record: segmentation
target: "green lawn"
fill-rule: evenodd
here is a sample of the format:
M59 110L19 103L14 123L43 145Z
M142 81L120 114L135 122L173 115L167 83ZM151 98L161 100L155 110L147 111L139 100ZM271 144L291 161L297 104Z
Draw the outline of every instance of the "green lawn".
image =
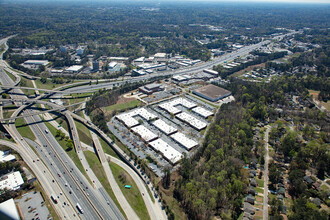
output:
M5 70L6 74L14 81L16 80L16 77L14 75L9 72Z
M19 118L15 120L15 125L19 133L24 137L28 138L32 140L35 140L36 139L32 131L28 125L26 125L25 120L24 122L23 118Z
M42 89L46 89L53 90L55 88L63 85L67 83L60 84L56 84L51 81L52 80L47 79L45 83L42 83L40 79L36 79L35 82L37 87Z
M109 106L105 107L104 109L107 111L111 111L111 112L115 110L118 111L122 111L122 110L134 108L140 105L140 101L138 100L133 100L131 101L126 103L116 104Z
M60 145L66 152L68 155L72 160L78 168L85 176L90 182L91 182L84 169L82 165L74 148L70 149L72 150L67 150L66 143L65 139L62 139L61 141L60 137L55 137L57 129L53 127L50 123L46 122L44 122L48 128L51 133L53 134L57 141Z
M83 124L77 121L75 121L76 126L78 133L80 141L84 142L84 143L89 145L93 142L89 129Z
M259 187L254 187L254 189L255 189L257 193L264 193L264 190Z
M118 202L107 179L105 172L96 154L92 152L88 151L84 151L85 156L91 168L95 174L98 179L101 183L105 189L116 205L120 210L125 217L127 218L124 212Z
M21 82L20 80L19 86L26 87L34 88L32 87L34 87L32 81L27 79L23 77L21 77ZM33 93L36 91L32 90L27 90L23 89L21 90L25 93L24 94L28 96L29 95L35 94Z
M126 171L116 164L111 162L112 163L109 163L114 176L119 186L125 197L140 219L150 219L149 215L144 202L141 194L136 185L136 184L132 178ZM127 185L131 185L131 189L126 189L124 186ZM148 195L143 195L146 196Z
M98 137L99 139L104 152L107 154L108 154L119 159L120 159L119 157L112 148L112 147L107 144L102 138Z
M256 177L257 184L258 182L259 187L264 187L264 181L257 178Z

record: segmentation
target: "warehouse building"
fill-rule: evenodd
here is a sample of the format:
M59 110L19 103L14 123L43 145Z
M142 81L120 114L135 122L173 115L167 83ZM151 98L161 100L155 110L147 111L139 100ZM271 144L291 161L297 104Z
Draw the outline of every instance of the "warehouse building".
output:
M152 83L154 84L150 84L143 86L139 87L139 91L145 94L148 94L149 95L155 92L161 91L164 90L164 86L160 85L162 84Z
M140 126L133 127L132 130L134 132L140 136L144 141L149 142L154 140L158 138L158 136L151 131L149 129L142 125L138 125Z
M200 88L199 88L193 91L193 94L195 94L201 97L210 101L215 102L231 95L231 92L227 90L211 84L208 85Z
M176 115L176 117L182 121L186 122L187 123L197 130L199 131L207 127L207 124L204 122L203 122L189 114L184 112L181 113Z
M19 214L13 198L10 199L5 201L1 203L0 204L0 219L21 220L20 219Z
M47 60L28 60L24 62L24 65L39 66L43 65L44 66L45 66L49 64L49 61Z
M209 118L208 117L213 115L213 112L210 111L202 107L198 106L198 107L192 109L192 111L200 115L205 118Z
M160 138L158 139L153 141L148 144L156 151L161 153L164 157L167 160L171 163L174 164L178 162L181 159L182 155L181 153L176 150L171 146L161 139Z
M157 116L151 113L147 110L143 108L139 108L129 112L120 114L115 116L116 118L122 122L129 128L133 127L139 124L139 122L135 119L133 117L138 115L148 121L157 118Z
M0 178L0 189L4 189L6 188L10 190L16 190L20 188L20 187L24 182L24 181L19 171L17 171L5 175Z
M190 150L194 147L198 145L198 143L193 140L190 138L189 138L182 133L180 132L178 132L170 136L172 139L181 145L189 151Z
M170 135L178 131L177 130L177 129L167 124L167 123L160 119L159 119L153 122L154 127L155 126L160 130L167 135Z
M16 159L17 158L13 155L7 153L8 151L6 152L0 151L0 163L10 161L15 161Z

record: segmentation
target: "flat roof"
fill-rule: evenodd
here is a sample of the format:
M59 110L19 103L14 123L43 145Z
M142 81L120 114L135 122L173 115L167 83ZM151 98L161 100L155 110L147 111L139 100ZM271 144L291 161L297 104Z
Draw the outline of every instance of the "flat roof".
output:
M189 150L194 147L198 145L198 143L192 139L190 138L189 138L182 133L180 132L178 132L170 136L172 138L177 142L182 145L188 150Z
M46 65L50 62L47 60L28 60L24 62L24 64L29 65Z
M82 69L84 67L81 65L74 65L69 67L65 70L68 71L76 72Z
M208 125L205 122L201 121L193 116L185 112L183 112L178 114L177 113L176 117L186 122L196 129L199 130L205 129L204 128Z
M3 151L0 151L0 163L4 162L9 161L15 160L17 158L13 155L9 154L10 155L5 155Z
M117 64L117 62L113 61L111 62L110 62L108 66L110 67L108 68L114 68Z
M158 106L163 109L164 109L170 113L175 114L177 114L181 112L182 111L174 106L181 105L189 109L190 109L197 106L197 104L188 100L184 98L177 98L170 101L163 103Z
M159 119L155 121L154 120L153 125L154 125L160 130L163 132L167 135L171 134L177 131L177 129L169 125L164 121L161 119Z
M130 114L126 113L122 113L124 114L116 115L115 117L120 120L128 127L132 127L138 125L139 123L136 119L132 118Z
M144 108L137 108L139 109L135 109L129 112L124 113L114 116L118 119L125 123L126 126L131 127L135 126L139 124L139 123L136 119L132 118L137 115L141 116L143 118L148 121L153 119L157 118L157 116L151 113L147 110Z
M202 107L199 106L194 108L193 107L192 111L206 118L213 115L213 112L210 111Z
M183 154L176 150L171 146L161 139L160 138L158 139L153 141L148 144L157 151L161 152L162 155L169 161L173 164L174 164L180 160Z
M8 217L13 220L20 220L19 214L17 209L13 198L10 199L5 201L1 203L0 204L0 212L4 215Z
M212 99L217 99L217 98L222 96L229 95L231 92L227 90L217 86L210 84L203 87L199 88L195 90L194 91L208 97Z
M11 190L14 190L19 189L19 188L24 182L21 175L19 171L18 171L2 176L0 179L0 189L4 189L7 188Z
M151 131L149 129L142 125L138 125L140 126L133 127L132 130L133 131L139 135L140 135L142 139L148 142L153 140L158 137L158 136Z

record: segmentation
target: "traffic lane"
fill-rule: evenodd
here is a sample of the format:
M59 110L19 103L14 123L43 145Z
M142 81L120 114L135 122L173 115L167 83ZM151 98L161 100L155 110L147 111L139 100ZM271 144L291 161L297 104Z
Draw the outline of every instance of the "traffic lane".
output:
M86 193L86 194L101 214L103 216L106 218L116 219L115 216L117 216L115 213L116 210L110 209L111 208L103 205L107 202L106 201L102 201L101 195L97 197L97 191L92 188L89 183L85 176L84 177L69 157L64 151L62 147L58 144L55 138L49 133L46 134L48 140L55 149L55 151L59 153L60 154L63 161L65 161L65 164L70 168L70 172L73 176L73 177L79 184ZM38 123L42 131L44 132L47 128L43 123ZM40 119L39 122L41 122ZM36 117L38 116L33 116Z
M90 205L84 198L84 196L81 192L76 185L75 181L73 181L71 176L65 175L64 170L66 170L62 165L62 164L59 160L58 156L54 157L54 153L49 146L48 147L44 147L38 149L40 153L46 156L45 160L48 164L48 168L53 172L54 182L55 180L62 185L62 189L65 189L67 195L71 196L72 202L74 206L78 203L82 206L84 210L86 210L82 216L87 219L97 219L98 215L94 214L91 210ZM37 135L40 142L41 142L42 146L49 145L47 141L44 138L40 131L37 127L39 123L34 123L30 118L30 122L27 116L28 122L32 124L30 126ZM60 195L55 195L58 196Z

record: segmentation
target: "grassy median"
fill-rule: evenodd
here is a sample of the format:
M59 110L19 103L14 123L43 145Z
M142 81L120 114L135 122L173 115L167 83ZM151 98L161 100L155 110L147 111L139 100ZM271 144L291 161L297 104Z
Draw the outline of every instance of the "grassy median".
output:
M141 219L150 219L147 209L141 194L136 184L131 176L122 168L118 165L112 162L109 164L115 178L118 184L126 199L130 205L139 217ZM130 189L126 189L124 185L130 185L131 187ZM148 195L143 195L146 196L150 196Z

